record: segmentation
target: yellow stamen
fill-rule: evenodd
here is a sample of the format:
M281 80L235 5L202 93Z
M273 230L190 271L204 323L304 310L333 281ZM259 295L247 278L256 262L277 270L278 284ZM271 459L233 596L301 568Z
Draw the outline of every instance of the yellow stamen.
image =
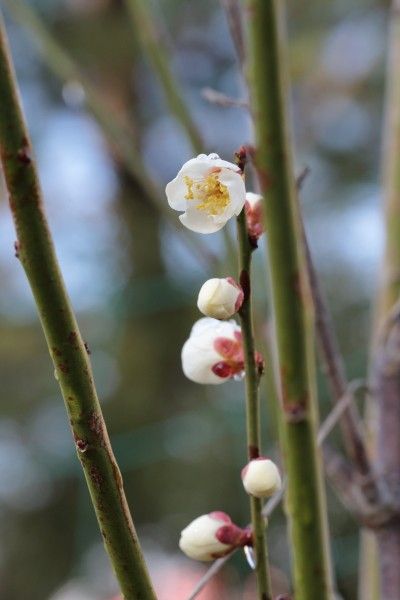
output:
M188 190L185 196L185 200L192 200L200 202L196 207L197 210L204 211L208 214L214 216L222 214L230 202L229 192L227 187L218 180L218 172L211 172L200 181L196 181L185 175L184 180Z

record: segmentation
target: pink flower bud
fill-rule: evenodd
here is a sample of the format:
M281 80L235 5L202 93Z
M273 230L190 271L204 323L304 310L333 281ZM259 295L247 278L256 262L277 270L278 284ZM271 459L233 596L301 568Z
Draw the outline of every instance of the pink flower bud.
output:
M264 232L263 216L262 211L262 203L263 199L261 195L250 192L246 193L245 211L248 234L254 245L257 245L257 241Z
M240 379L244 376L244 359L241 329L234 320L222 321L211 318L202 318L195 323L188 339L183 346L181 355L183 372L192 381L202 384L220 384L231 378ZM263 358L257 351L255 357L259 373L263 371Z
M210 318L202 318L195 323L188 339L182 349L182 366L184 374L194 382L204 384L220 384L232 377L241 375L244 370L244 362L241 330L235 321L221 321Z
M243 529L235 525L227 514L219 511L216 511L199 517L193 521L182 531L179 546L184 553L191 558L203 561L210 561L228 554L238 547L252 544L252 537L249 529Z
M273 461L265 457L260 457L250 461L243 469L241 474L243 485L247 493L255 497L259 498L271 496L281 489L282 483L278 468Z

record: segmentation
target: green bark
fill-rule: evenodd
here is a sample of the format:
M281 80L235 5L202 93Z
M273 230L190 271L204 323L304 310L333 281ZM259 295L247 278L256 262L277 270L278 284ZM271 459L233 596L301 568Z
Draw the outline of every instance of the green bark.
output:
M283 2L278 0L247 0L249 44L249 82L256 136L255 161L265 201L265 217L268 245L268 254L279 360L281 392L281 408L280 415L283 450L288 480L286 507L288 514L296 600L324 600L332 597L332 588L325 498L322 475L321 458L317 449L317 406L315 388L313 341L310 334L312 327L312 309L301 240L296 213L296 193L292 162L286 102L288 91L282 50L284 42L280 11Z
M44 212L40 187L33 158L31 145L18 98L17 87L3 24L0 21L0 153L10 200L10 204L17 233L16 251L30 284L68 414L78 456L82 465L104 542L124 596L128 600L151 600L155 598L125 497L121 475L112 451L95 388L86 346L83 341L67 295Z

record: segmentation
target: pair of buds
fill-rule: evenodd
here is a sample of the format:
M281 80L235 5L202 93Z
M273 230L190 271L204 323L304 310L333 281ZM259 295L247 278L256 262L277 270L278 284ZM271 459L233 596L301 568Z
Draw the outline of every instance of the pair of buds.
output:
M252 533L250 528L241 528L234 524L231 519L225 512L215 511L197 518L193 521L182 531L179 546L184 553L191 558L203 561L210 561L224 556L231 553L235 548L252 546ZM246 492L255 497L260 498L271 496L281 489L281 478L277 467L271 460L264 457L260 457L249 462L242 471L242 481Z

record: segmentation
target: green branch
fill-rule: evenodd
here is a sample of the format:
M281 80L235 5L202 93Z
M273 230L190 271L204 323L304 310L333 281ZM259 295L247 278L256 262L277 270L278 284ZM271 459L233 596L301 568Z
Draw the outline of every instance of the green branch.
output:
M253 248L248 237L244 208L237 219L237 224L239 247L239 274L240 282L244 292L244 301L239 312L244 350L246 402L246 421L248 452L248 459L250 460L260 457L261 436L260 430L259 381L260 377L256 363L252 317L251 294L251 260ZM260 600L272 600L271 584L268 563L265 523L262 513L263 502L260 498L250 497L251 521L256 561L256 569L258 596Z
M385 252L383 264L383 280L380 288L378 300L378 320L382 321L387 317L390 310L400 297L400 158L400 72L399 68L400 50L400 6L398 1L393 1L389 27L389 40L386 81L387 81L383 137L382 171L386 236Z
M312 306L306 273L305 257L302 252L301 237L296 216L296 192L292 165L288 121L285 103L288 97L283 50L285 42L281 26L281 15L277 12L283 1L273 0L246 0L249 26L249 80L256 135L256 166L265 200L266 225L268 245L268 256L271 278L280 372L282 402L280 418L285 463L288 478L287 505L293 564L296 600L326 600L332 597L332 588L325 497L323 486L321 459L316 445L317 406L314 387L315 383L312 331Z
M155 598L125 497L121 475L112 451L95 388L87 351L81 337L64 285L43 208L40 186L32 156L32 149L19 102L16 81L9 53L5 30L0 17L0 153L10 200L10 204L17 233L16 250L31 287L64 400L69 418L78 456L81 462L104 542L124 596L128 600L154 600Z
M153 15L151 15L151 8L148 1L140 0L125 0L126 5L132 21L135 33L145 54L161 84L167 103L171 112L180 124L190 140L193 149L196 154L203 152L203 143L198 130L184 100L180 86L173 73L169 65L168 58L165 47L160 44L160 36L156 28Z

